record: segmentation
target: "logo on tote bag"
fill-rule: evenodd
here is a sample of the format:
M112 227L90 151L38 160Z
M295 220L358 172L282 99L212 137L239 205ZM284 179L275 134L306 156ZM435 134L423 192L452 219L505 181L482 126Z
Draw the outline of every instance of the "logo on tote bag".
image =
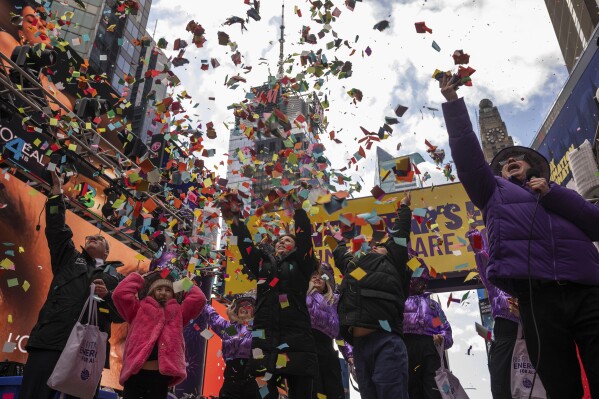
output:
M81 373L81 378L84 382L85 381L90 378L90 372L86 369L84 369Z

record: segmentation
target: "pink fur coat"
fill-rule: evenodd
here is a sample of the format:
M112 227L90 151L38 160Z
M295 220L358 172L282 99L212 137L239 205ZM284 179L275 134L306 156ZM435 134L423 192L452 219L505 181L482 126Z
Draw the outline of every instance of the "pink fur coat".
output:
M113 301L119 313L129 325L129 329L125 345L122 368L119 381L122 386L131 376L138 373L148 358L156 342L158 343L158 361L160 374L172 377L168 386L173 386L183 381L186 377L185 352L185 345L183 331L184 326L200 314L206 303L206 298L200 289L196 286L192 287L181 304L174 299L169 300L165 306L161 306L153 297L146 297L139 301L136 295L144 286L144 278L137 273L130 273L115 289L112 296Z

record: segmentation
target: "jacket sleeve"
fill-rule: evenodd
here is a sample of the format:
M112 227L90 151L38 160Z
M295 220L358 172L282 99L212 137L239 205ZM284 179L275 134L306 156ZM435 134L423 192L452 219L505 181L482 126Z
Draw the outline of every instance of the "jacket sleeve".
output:
M350 268L350 264L354 259L354 257L348 249L346 243L342 240L338 245L333 251L335 266L340 270L343 275L347 274L352 271Z
M53 274L57 274L60 268L69 265L68 261L76 251L75 246L72 240L73 235L72 231L66 223L66 210L63 196L60 195L49 198L46 204L46 224L45 233L50 251L51 259L51 265Z
M388 243L386 247L390 256L393 261L394 265L405 267L408 261L408 244L410 240L411 224L412 212L408 205L401 205L397 212L397 216L393 225ZM401 245L394 240L397 239L405 239L406 245Z
M206 298L204 294L200 288L194 285L186 294L181 304L181 308L182 316L183 326L186 326L189 322L197 317L202 311L206 304Z
M117 287L112 294L112 300L118 312L127 323L131 323L135 318L140 306L139 300L137 299L136 295L143 287L145 282L143 277L139 273L133 272L128 275Z
M300 208L300 209L295 210L294 216L295 228L295 235L297 240L296 244L296 248L299 259L303 261L309 261L308 263L313 267L313 263L311 260L313 254L312 233L312 226L309 218L305 210Z
M233 223L231 227L233 233L237 238L237 244L245 265L253 275L249 278L257 279L259 274L261 261L262 261L262 252L254 243L252 239L248 227L242 222L240 220L237 224Z
M107 295L104 299L104 302L102 302L101 306L106 308L108 311L108 316L111 322L114 323L122 323L125 321L121 316L113 301L112 295L113 293L109 291Z
M338 347L343 357L347 362L349 358L353 358L353 348L348 342L344 341L343 340L343 345L338 345Z
M228 334L224 331L233 324L222 317L220 315L217 311L208 304L207 304L204 309L202 313L207 315L207 323L210 328L223 340Z
M440 334L444 337L444 349L450 349L453 345L452 329L440 305L435 301L430 300L436 305L434 305L438 313L438 317L439 317L442 323L438 328L439 332L437 333Z
M591 241L599 241L599 207L587 201L575 191L560 186L551 182L549 192L541 198L540 202L546 209L559 215L570 221L583 231L587 235Z
M337 312L336 301L330 303L322 294L315 292L306 297L306 303L313 328L320 330L332 338L339 336L339 318Z
M445 121L449 136L449 145L458 176L473 204L482 210L497 187L496 181L493 172L485 160L483 152L472 126L463 98L442 104Z

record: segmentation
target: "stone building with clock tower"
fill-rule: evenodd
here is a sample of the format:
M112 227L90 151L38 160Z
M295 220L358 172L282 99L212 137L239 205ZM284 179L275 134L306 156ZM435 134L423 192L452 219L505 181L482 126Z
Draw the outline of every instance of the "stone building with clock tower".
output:
M483 99L479 105L479 126L481 138L481 143L486 162L490 163L494 156L502 149L514 145L512 137L508 135L507 129L498 110L489 99Z

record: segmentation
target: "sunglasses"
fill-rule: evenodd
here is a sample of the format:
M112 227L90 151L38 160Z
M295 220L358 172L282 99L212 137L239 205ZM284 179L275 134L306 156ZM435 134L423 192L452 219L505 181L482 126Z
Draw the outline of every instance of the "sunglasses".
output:
M521 161L525 160L525 156L523 153L522 155L514 156L509 157L504 160L498 162L499 166L503 167L503 166L507 164L510 159L514 160L515 161Z

